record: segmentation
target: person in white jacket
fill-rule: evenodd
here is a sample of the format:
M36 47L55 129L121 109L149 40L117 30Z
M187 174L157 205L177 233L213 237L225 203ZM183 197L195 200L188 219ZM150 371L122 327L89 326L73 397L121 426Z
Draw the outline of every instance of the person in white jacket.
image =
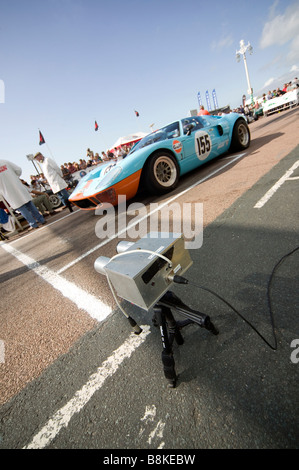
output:
M70 212L73 212L72 205L68 200L69 196L68 192L66 191L67 185L66 181L63 179L63 175L61 169L54 160L44 156L42 153L38 152L34 157L41 165L43 173L49 184L53 193L58 195L61 200L63 204L69 208Z
M26 187L19 178L22 173L22 169L13 163L6 160L0 160L0 193L11 207L15 210L18 210L30 225L30 229L38 228L39 224L45 224L46 222L43 216L39 212L33 203L31 194L28 191Z

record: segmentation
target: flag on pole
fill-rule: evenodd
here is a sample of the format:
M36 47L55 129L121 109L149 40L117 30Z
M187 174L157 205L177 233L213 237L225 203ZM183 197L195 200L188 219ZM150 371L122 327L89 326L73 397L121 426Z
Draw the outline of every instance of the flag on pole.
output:
M198 98L199 108L202 104L202 101L200 92L199 91L197 96Z
M95 123L95 131L98 131L98 127L99 128L96 120Z
M213 89L212 93L214 105L214 109L218 109L218 103L215 89Z
M206 92L206 100L209 113L211 110L211 106L209 94L208 89Z
M135 110L136 117L139 117L139 112Z
M39 133L39 145L41 145L45 143L45 140L40 130Z

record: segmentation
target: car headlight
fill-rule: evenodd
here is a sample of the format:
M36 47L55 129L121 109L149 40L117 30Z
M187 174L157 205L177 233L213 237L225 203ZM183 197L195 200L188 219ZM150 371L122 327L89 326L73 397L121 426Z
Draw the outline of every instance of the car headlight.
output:
M110 170L108 166L104 171L105 171L105 175L100 180L95 189L99 189L100 187L104 189L105 186L109 186L115 181L122 171L121 167L117 165L113 165L111 169Z

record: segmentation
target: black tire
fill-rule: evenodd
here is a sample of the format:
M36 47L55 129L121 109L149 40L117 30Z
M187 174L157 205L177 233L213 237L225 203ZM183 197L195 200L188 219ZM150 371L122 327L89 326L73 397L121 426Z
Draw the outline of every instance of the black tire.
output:
M158 151L150 157L145 168L144 180L146 187L151 193L156 194L164 194L172 190L177 186L179 178L179 167L177 162L174 156L170 153L166 151Z
M248 125L245 121L244 119L238 119L235 124L234 127L233 131L231 144L230 151L237 151L244 150L248 148L250 144L250 131Z
M54 209L58 208L62 204L60 198L54 194L50 195L49 194L49 199L53 208Z

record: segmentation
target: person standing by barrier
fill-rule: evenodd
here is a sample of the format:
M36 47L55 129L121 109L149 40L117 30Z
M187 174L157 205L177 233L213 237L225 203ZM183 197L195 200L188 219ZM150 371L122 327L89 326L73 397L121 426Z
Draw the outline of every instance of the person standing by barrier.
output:
M58 195L64 205L69 208L70 212L73 212L72 206L68 199L69 195L67 191L66 192L67 184L63 178L63 174L61 170L54 160L49 158L39 152L33 157L42 165L42 170L50 186L53 193Z
M18 166L6 160L0 160L0 193L11 207L11 208L20 212L22 216L26 219L30 226L29 230L38 228L40 224L44 225L46 221L36 208L32 201L32 197L25 185L21 181L19 178L22 173L22 169Z
M203 105L202 106L201 104L200 109L198 113L199 116L204 115L210 115L210 113L206 110L205 109Z

